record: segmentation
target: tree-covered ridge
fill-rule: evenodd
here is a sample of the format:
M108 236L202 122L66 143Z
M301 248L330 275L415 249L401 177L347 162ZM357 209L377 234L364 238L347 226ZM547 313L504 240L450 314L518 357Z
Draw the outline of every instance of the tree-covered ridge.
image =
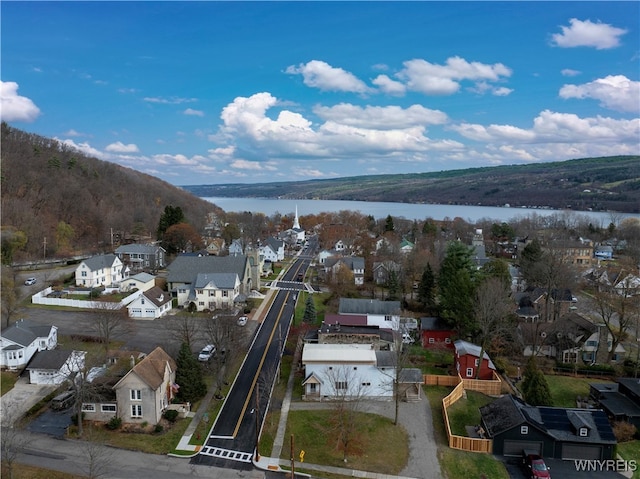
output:
M58 141L22 131L2 123L1 137L2 149L1 179L2 239L21 243L12 261L107 251L112 249L112 242L129 237L149 237L155 241L160 218L167 204L181 208L185 221L201 232L209 212L222 213L216 206L185 191L149 175L108 162L89 157Z
M262 184L206 185L184 186L187 190L201 197L271 197L400 202L411 203L458 204L494 206L501 206L508 204L512 206L548 207L556 209L595 210L602 211L607 210L631 213L640 213L640 156L619 156L613 157L580 159L558 162L512 165L414 174L363 176L323 180L297 181Z

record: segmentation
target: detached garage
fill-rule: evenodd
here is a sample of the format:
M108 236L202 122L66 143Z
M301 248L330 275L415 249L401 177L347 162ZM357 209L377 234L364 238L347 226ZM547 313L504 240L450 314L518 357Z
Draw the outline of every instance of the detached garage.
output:
M508 456L520 456L523 450L534 450L544 457L572 460L577 459L586 459L605 460L613 458L616 440L606 414L601 410L572 409L530 406L512 395L506 395L480 408L483 429L493 441L493 454Z

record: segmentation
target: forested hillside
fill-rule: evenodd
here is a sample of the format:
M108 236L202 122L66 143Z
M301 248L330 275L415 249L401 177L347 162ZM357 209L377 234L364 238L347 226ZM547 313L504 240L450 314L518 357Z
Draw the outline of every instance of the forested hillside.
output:
M456 204L469 205L527 207L548 207L556 209L568 208L577 210L614 211L629 213L640 213L640 156L621 156L617 157L580 159L558 162L492 167L413 174L365 176L324 180L298 181L258 184L207 185L183 186L188 190L201 197L270 197L398 202L409 203Z
M180 206L188 222L200 232L205 223L207 213L221 210L210 203L154 177L104 161L87 157L81 153L54 140L21 131L2 123L1 140L1 202L3 251L9 242L14 241L20 244L13 254L13 261L29 260L96 252L110 251L112 237L121 238L136 236L149 236L155 239L160 217L166 205Z

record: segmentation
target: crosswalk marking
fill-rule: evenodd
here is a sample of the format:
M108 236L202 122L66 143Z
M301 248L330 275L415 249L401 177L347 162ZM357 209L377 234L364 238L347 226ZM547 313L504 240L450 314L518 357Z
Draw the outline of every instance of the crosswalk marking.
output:
M198 452L201 454L219 458L233 460L247 463L251 463L253 454L245 452L239 451L230 450L217 447L205 446Z

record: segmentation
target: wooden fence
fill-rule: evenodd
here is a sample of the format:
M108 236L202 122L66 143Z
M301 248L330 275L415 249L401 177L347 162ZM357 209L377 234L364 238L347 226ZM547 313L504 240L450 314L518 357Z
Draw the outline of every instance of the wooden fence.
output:
M460 399L464 394L465 389L475 390L487 394L499 394L501 390L501 379L494 373L494 380L467 380L463 379L458 375L457 377L449 376L425 375L425 384L430 385L456 385L451 393L442 399L443 408L443 415L449 446L454 449L483 453L492 453L493 444L491 439L474 438L452 434L449 421L448 412L448 408Z

